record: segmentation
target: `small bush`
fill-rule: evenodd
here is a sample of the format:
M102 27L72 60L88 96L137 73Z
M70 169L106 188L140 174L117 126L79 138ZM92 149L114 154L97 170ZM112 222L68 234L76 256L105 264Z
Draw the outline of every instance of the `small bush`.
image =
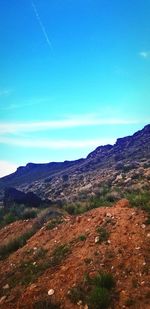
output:
M81 235L77 238L81 241L85 241L86 240L86 236L85 235Z
M89 296L88 301L88 308L91 309L105 309L109 307L111 300L110 294L109 293L107 289L105 288L100 287L100 288L96 286L97 287L94 287Z
M106 242L108 240L109 236L109 232L103 227L98 227L96 230L99 235L99 238L100 242Z
M54 228L58 225L62 223L63 222L62 218L58 217L59 218L54 218L46 225L46 229L49 230L53 229Z
M109 273L99 273L93 278L92 278L86 273L84 277L84 278L83 282L79 285L70 289L68 296L70 299L74 304L78 302L81 299L83 303L87 303L89 309L105 309L109 307L112 301L112 294L111 289L115 287L115 282L111 274Z
M28 219L32 219L36 217L37 217L37 212L34 210L28 210L24 211L25 212L21 215L21 219L25 220Z
M131 207L137 207L142 209L148 212L150 212L150 193L149 191L145 191L143 192L134 192L126 194L127 195L125 197L129 200Z
M93 278L92 282L93 280L93 284L97 286L97 287L101 287L105 288L109 290L113 288L115 286L115 282L113 277L112 274L108 273L101 273L97 275Z
M56 248L53 253L51 258L50 265L51 266L55 267L55 266L59 265L64 258L67 257L67 256L70 252L70 247L68 245L64 244L65 245L61 245Z

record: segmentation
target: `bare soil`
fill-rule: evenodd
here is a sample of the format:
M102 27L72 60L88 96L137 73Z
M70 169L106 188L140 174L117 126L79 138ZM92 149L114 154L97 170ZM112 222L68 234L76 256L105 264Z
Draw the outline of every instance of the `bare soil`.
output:
M62 309L88 308L80 304L72 304L68 296L68 291L74 286L81 283L86 273L91 276L95 274L99 271L111 272L116 282L116 292L114 296L112 308L117 309L125 308L146 309L150 309L150 278L149 274L150 256L150 226L145 224L147 214L143 211L138 209L130 208L127 200L120 200L117 204L112 207L103 207L92 210L80 216L68 216L64 217L64 222L51 230L46 229L46 225L30 238L25 246L9 256L6 260L0 262L0 275L1 281L0 286L1 290L0 299L0 308L5 309L10 309L33 308L33 304L38 300L50 297L52 301L60 303ZM20 271L20 264L29 262L41 265L50 258L57 247L64 244L68 245L70 248L68 255L63 258L60 263L53 267L50 266L33 280L26 285L21 284L20 278L24 278L24 271ZM16 222L1 230L0 236L3 241L10 237L20 235L24 230L24 225L28 229L31 222ZM109 237L107 241L95 243L95 238L99 235L96 231L97 227L103 227L108 231ZM36 253L39 248L43 250L45 254L37 257ZM53 296L48 296L48 291L51 289L55 290ZM80 235L85 235L87 239L81 240Z

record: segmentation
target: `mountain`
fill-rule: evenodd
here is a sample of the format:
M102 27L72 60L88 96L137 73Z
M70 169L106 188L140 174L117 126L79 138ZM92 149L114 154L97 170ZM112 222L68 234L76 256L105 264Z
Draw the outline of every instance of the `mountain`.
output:
M140 188L149 189L150 183L150 123L141 130L130 136L119 138L113 146L111 145L100 146L88 155L87 158L74 161L67 161L58 163L54 162L46 164L39 164L29 163L24 167L19 167L16 172L0 179L0 189L2 193L5 187L14 187L20 189L25 192L32 191L42 198L46 198L52 200L74 201L91 197L97 194L102 186L106 186L111 187L111 191L116 187L121 190L136 190Z
M2 195L5 187L5 197L0 209L0 309L44 309L48 308L59 309L84 309L115 308L150 309L149 270L150 258L149 254L150 242L150 124L141 130L130 136L116 140L115 146L109 145L99 147L89 154L87 158L74 161L66 161L62 163L35 164L31 163L24 167L20 167L15 173L0 179L0 186ZM42 206L42 201L47 203Z

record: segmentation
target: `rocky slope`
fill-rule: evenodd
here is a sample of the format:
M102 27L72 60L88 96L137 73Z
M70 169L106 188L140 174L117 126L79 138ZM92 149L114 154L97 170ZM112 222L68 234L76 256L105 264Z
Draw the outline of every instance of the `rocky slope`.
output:
M40 308L83 309L94 308L84 301L85 294L80 293L81 287L85 289L87 295L91 292L88 286L88 278L94 278L98 272L108 273L112 275L115 281L115 285L111 293L111 300L109 308L121 309L123 308L144 309L150 308L149 254L150 242L150 226L146 224L147 216L145 212L139 209L130 208L127 200L121 200L117 204L110 208L98 208L90 211L80 216L74 217L66 215L62 217L62 223L52 228L51 223L46 223L35 235L30 238L25 246L12 254L7 258L0 262L0 275L1 279L0 286L0 308L5 309L35 309ZM1 230L1 244L5 243L10 227L12 240L14 237L17 229L20 234L22 229L25 229L24 223L16 222ZM32 219L26 226L27 230L32 223ZM49 304L50 300L53 304L53 306ZM76 294L72 293L76 290ZM59 307L55 305L59 303Z
M0 190L7 186L14 186L26 192L31 191L43 198L47 198L51 200L56 200L60 199L64 201L70 201L83 200L92 196L99 194L101 187L105 185L111 188L111 191L115 191L116 186L118 191L122 192L123 191L143 189L149 190L150 186L150 125L146 125L142 130L135 133L134 135L118 139L113 147L112 145L101 146L88 155L86 159L82 159L75 161L66 161L62 163L36 164L29 163L24 167L20 167L15 173L0 179Z

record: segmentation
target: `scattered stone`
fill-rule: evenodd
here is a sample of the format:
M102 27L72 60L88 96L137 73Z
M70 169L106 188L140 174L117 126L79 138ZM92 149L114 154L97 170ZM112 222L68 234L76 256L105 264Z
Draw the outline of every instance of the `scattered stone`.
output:
M33 265L36 265L36 262L33 262Z
M0 299L0 305L6 298L6 296L2 296Z
M145 281L142 281L141 284L142 287L145 283Z
M4 290L9 289L9 285L7 283L4 287L3 285L3 289L6 289Z
M109 240L106 242L109 244L112 242Z
M31 284L30 286L30 290L32 290L38 287L37 286L36 284Z
M51 296L54 294L54 290L52 289L51 288L48 292L48 295Z
M150 233L149 234L148 232L147 237L150 237Z
M107 217L111 218L112 217L111 213L107 213L106 216Z
M77 303L78 306L81 306L82 304L82 300L79 300Z
M144 224L141 225L142 229L145 229L146 225Z
M99 243L100 239L99 236L96 236L95 239L95 243Z

